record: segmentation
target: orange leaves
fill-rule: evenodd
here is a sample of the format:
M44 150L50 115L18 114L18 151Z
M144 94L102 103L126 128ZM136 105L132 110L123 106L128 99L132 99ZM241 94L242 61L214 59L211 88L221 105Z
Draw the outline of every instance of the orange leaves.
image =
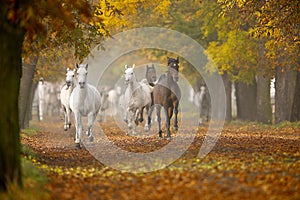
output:
M183 156L164 169L148 173L123 173L103 165L95 159L84 149L78 151L74 149L74 128L67 132L62 131L62 121L55 121L39 122L33 121L32 126L39 128L38 132L22 137L22 143L31 149L37 155L30 159L48 175L49 181L47 188L50 192L52 199L150 199L217 199L298 199L300 195L299 189L300 185L299 173L300 165L300 149L300 127L290 125L281 127L265 126L254 124L245 124L231 125L224 128L216 145L210 153L202 159L197 158L197 151L201 146L206 133L207 127L198 127L195 140ZM115 124L109 121L101 125L108 138L119 147L127 151L142 152L150 152L166 145L167 141L158 139L154 136L140 138L128 136ZM187 134L197 128L192 125L184 128Z

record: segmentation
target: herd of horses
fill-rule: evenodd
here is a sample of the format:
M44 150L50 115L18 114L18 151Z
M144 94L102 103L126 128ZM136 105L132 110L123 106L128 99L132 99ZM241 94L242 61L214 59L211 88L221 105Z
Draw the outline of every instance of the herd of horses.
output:
M98 113L102 113L103 120L107 120L105 112L109 106L111 109L111 115L116 115L117 107L122 108L123 118L129 130L135 135L137 126L144 121L144 111L146 116L144 131L150 131L152 123L152 116L154 109L156 112L156 118L158 126L158 136L162 139L161 112L162 107L165 114L166 126L166 139L171 140L171 133L170 129L172 116L174 116L173 130L178 131L178 121L179 103L181 99L181 91L178 85L179 75L179 58L171 58L167 57L167 72L162 74L157 80L156 71L154 65L146 67L146 74L144 80L138 81L135 72L135 65L129 66L125 64L124 74L126 90L122 93L120 87L107 91L100 91L93 85L87 83L88 69L88 64L76 64L75 70L67 69L65 83L61 89L60 94L61 105L64 115L64 130L70 129L71 125L71 117L74 116L76 132L75 137L75 147L80 149L83 128L81 116L87 116L87 129L86 134L91 142L95 139L92 132L93 124L97 117ZM199 126L202 122L203 108L202 104L209 98L209 94L204 84L198 92L191 87L191 100L199 109ZM209 109L206 109L206 119L209 120Z

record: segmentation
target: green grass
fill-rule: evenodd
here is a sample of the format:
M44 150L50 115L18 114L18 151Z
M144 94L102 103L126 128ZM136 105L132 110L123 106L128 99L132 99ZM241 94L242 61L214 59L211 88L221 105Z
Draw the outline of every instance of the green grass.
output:
M21 188L14 184L9 185L8 190L6 193L0 193L0 199L3 200L45 200L50 199L50 196L48 191L47 191L45 186L47 182L47 179L45 175L30 161L24 158L22 158L22 171L23 187Z

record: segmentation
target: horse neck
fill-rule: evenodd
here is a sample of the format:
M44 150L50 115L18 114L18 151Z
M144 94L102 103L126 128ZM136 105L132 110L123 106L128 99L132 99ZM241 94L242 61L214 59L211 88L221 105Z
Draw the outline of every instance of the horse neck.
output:
M77 85L79 89L78 96L79 102L83 102L87 95L87 92L88 88L87 90L88 85L86 84L84 88L80 88L80 86L78 83Z
M129 86L132 91L134 91L137 87L138 89L138 83L136 78L135 75L129 83Z
M169 84L176 83L173 79L173 78L171 74L170 68L169 66L167 73L167 83Z

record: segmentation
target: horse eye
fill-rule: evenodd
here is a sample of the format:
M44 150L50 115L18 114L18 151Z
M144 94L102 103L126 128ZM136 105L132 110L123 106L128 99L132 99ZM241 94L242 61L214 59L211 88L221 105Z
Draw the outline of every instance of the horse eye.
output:
M130 74L133 75L133 73Z

